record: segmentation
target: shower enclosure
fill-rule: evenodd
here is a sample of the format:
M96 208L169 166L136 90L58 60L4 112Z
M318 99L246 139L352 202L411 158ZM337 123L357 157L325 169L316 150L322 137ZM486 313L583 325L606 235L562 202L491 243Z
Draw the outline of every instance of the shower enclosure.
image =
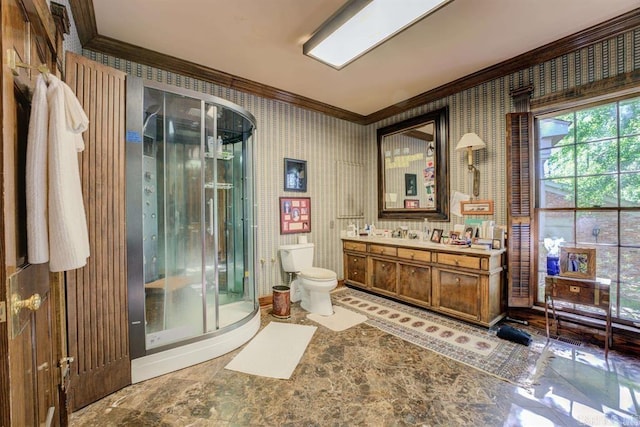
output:
M136 78L127 78L127 229L130 348L132 363L132 381L136 382L221 355L245 343L259 328L259 308L256 296L254 248L255 244L253 162L255 121L252 115L238 106L219 98L192 91L179 89Z

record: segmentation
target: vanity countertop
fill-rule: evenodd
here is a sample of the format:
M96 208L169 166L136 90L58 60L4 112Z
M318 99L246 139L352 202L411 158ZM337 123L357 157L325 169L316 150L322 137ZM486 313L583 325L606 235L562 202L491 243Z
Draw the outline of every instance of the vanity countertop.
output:
M481 255L489 255L493 256L505 252L505 249L493 249L489 250L464 247L441 243L437 243L415 239L367 236L357 236L355 237L340 237L344 241L350 241L368 243L389 245L401 247L406 247L418 249L425 249L444 252L465 253Z

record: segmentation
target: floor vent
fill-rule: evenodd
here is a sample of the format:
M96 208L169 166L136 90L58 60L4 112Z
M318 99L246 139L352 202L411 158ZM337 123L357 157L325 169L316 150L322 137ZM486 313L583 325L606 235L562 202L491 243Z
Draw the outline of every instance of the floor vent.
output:
M580 347L583 346L583 342L579 340L569 338L552 334L551 333L550 338L551 339L569 344ZM546 336L546 333L542 332L537 332L538 335Z

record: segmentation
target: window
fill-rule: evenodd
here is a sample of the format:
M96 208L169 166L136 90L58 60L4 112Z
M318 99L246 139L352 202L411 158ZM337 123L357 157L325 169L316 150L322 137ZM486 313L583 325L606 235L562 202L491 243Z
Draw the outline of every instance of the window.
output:
M547 237L563 238L566 246L596 247L596 272L598 277L610 278L612 282L612 316L622 323L640 323L640 96L553 114L536 117L536 204L538 255L538 283L537 302L544 302L544 278L546 274L546 250L542 241Z

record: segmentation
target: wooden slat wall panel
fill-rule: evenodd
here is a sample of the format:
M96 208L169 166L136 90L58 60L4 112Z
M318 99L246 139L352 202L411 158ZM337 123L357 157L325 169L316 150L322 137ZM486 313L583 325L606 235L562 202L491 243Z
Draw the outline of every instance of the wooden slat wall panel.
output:
M508 273L508 307L531 307L533 303L533 294L535 274L533 267L532 227L533 223L532 211L533 165L530 149L532 130L532 113L525 112L507 114L507 186L510 190L507 195L508 245L509 268Z
M89 129L84 133L85 149L79 156L83 193L89 231L91 255L85 268L67 273L69 337L70 354L78 362L72 365L71 386L73 391L72 408L78 409L131 383L127 319L125 199L125 158L124 145L125 73L97 63L78 55L68 52L66 62L67 83L74 90L90 121Z

